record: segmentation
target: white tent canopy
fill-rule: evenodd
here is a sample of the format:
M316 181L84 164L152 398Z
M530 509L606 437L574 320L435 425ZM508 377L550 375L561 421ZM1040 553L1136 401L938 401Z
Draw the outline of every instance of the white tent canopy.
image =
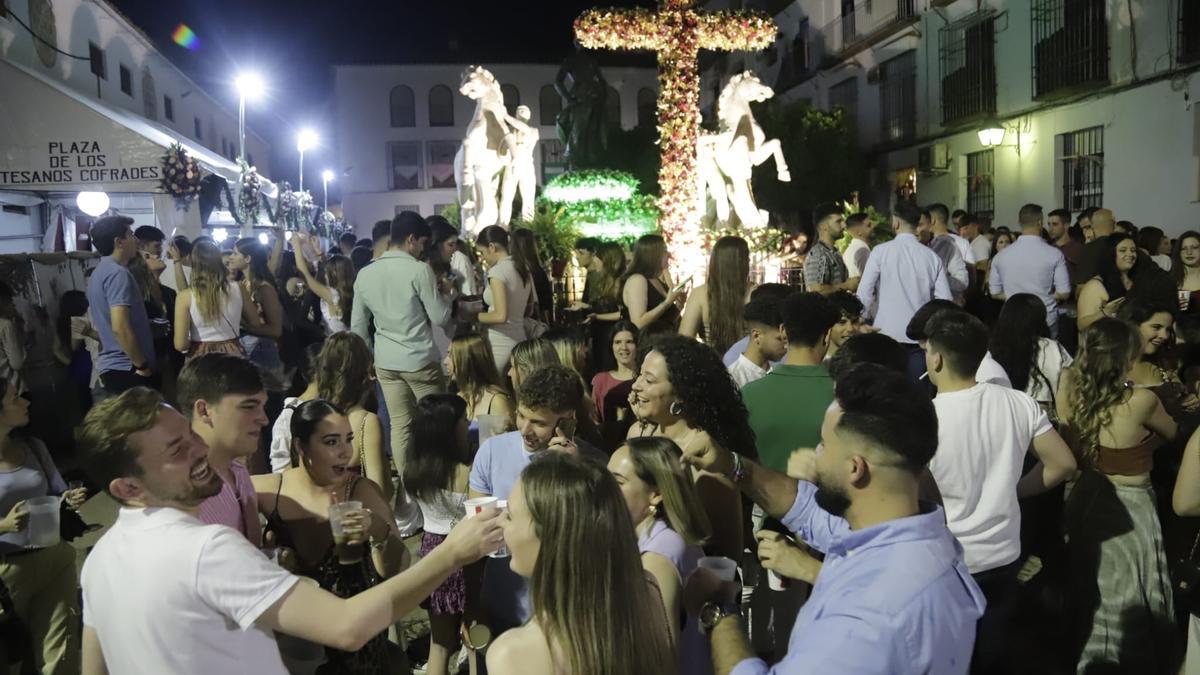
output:
M239 169L236 164L158 124L128 111L93 100L42 74L0 58L0 156L0 190L45 191L93 191L139 193L158 192L162 173L161 160L166 148L178 141L206 172L223 177L233 185L237 184ZM264 179L264 191L273 189Z

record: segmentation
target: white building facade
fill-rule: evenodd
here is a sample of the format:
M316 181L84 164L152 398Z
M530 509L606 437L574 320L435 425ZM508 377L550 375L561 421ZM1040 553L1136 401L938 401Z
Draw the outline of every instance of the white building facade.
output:
M1191 76L1200 65L1200 2L1191 0L733 0L772 14L782 33L772 49L759 54L730 56L718 62L718 72L729 74L749 67L773 85L782 100L804 100L825 110L840 106L853 117L871 166L862 201L885 209L913 188L920 204L940 202L990 217L995 225L1014 226L1019 206L1030 202L1074 212L1101 204L1139 225L1157 225L1171 235L1200 226L1200 106L1194 106L1200 87Z
M374 221L391 218L401 210L411 210L427 216L441 213L444 208L458 202L452 162L475 110L475 102L458 93L462 74L469 64L433 65L348 65L335 67L335 143L344 217L363 236L369 236ZM511 115L518 104L528 106L541 137L536 155L539 186L563 170L562 147L556 135L555 118L563 104L554 86L558 65L481 63L501 82L506 105ZM626 129L642 124L653 124L657 84L654 68L601 68L609 87L606 103L609 117Z
M173 137L206 151L213 157L232 164L239 152L238 108L231 75L229 91L206 92L159 52L152 40L105 0L0 0L0 60L29 73L29 77L62 87L91 105L86 114L115 110L113 137L94 141L118 143L120 119L132 118L147 122L139 130L151 129L157 139ZM47 200L43 204L21 205L16 197L6 202L0 217L0 252L40 251L42 232L49 223L48 207L73 200L65 184L61 192L42 186L33 189ZM113 208L134 218L137 225L158 224L144 181L127 193L110 192ZM246 155L264 177L270 175L270 145L247 127L246 134ZM20 170L31 148L14 147L0 153L0 171ZM83 139L73 137L70 128L45 130L65 144ZM20 185L11 181L0 190L20 190ZM109 157L120 157L115 147ZM61 97L65 105L78 105Z

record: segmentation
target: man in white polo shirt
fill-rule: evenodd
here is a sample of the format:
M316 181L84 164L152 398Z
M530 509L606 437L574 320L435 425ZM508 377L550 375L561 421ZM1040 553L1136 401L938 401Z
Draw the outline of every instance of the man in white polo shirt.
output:
M976 381L976 375L987 348L987 329L978 319L963 311L944 311L934 314L925 328L927 373L939 392L933 402L938 416L938 448L928 468L940 494L946 514L947 526L963 547L965 563L987 599L987 607L978 625L972 672L1013 672L1004 659L1008 646L1004 643L1016 596L1015 587L1019 563L1021 518L1018 498L1040 494L1060 484L1076 470L1073 455L1035 400L1025 393L1004 386ZM1022 476L1024 459L1030 447L1039 462Z
M409 570L349 599L339 598L277 566L236 531L224 525L205 525L195 516L201 502L221 491L222 480L207 463L207 448L182 415L165 404L158 393L139 386L91 409L80 430L81 458L90 475L122 505L117 521L90 552L81 574L84 603L83 674L92 675L107 673L159 675L231 673L286 674L274 637L276 631L353 652L409 612L455 570L497 548L501 540L495 510L459 523L445 542Z

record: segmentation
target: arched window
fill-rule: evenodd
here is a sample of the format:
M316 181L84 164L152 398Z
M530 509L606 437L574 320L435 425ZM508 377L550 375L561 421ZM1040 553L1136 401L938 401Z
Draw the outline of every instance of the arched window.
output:
M454 126L454 104L453 95L449 87L442 85L436 85L430 89L428 102L429 126Z
M411 127L415 126L414 94L412 89L405 85L397 85L390 91L390 118L392 127Z
M515 85L509 84L501 84L501 90L506 110L510 116L515 116L516 112L516 108L521 104L519 89Z
M654 91L648 88L640 88L637 94L637 122L638 126L653 126L656 121L656 95Z
M562 108L562 99L552 85L547 84L542 87L539 94L539 120L541 125L546 126L552 126L556 124L556 118Z
M607 91L605 104L606 108L606 117L610 126L621 128L621 115L620 94L614 87L608 86Z

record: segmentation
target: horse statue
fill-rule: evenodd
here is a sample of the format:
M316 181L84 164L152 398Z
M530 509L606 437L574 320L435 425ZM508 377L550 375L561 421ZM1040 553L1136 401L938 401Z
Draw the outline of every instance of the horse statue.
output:
M753 229L767 227L768 217L755 203L751 183L752 169L773 157L777 168L777 176L780 181L790 182L790 174L778 139L767 139L756 121L750 108L750 103L768 100L774 96L774 91L749 70L731 78L718 97L717 108L719 130L714 133L702 133L697 142L698 179L701 184L702 212L707 195L715 201L718 222L728 223L731 206L743 227Z
M468 125L463 142L455 156L454 167L458 196L461 206L463 232L472 234L489 225L501 224L500 219L499 196L501 175L510 163L510 149L506 140L510 132L500 84L489 71L480 66L469 66L463 73L459 92L477 102L474 114Z

